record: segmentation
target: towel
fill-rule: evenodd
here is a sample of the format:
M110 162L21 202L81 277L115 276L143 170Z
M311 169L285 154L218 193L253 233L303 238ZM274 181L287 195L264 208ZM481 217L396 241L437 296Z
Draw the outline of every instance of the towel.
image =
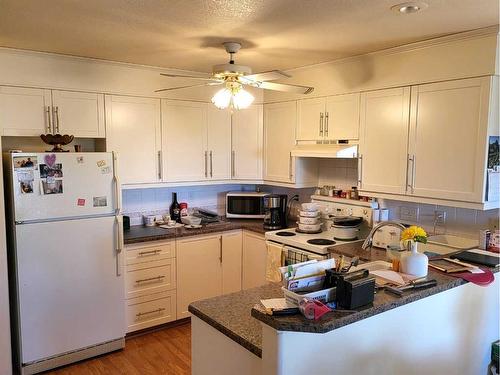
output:
M278 282L282 280L281 272L279 268L284 265L284 253L283 251L284 245L266 241L267 248L266 267L266 281L274 282Z

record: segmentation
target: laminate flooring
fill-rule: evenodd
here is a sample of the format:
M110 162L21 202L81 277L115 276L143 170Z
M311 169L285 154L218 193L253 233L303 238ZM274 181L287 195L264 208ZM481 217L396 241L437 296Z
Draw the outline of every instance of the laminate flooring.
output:
M148 375L157 374L191 374L191 326L188 321L180 325L165 328L126 339L126 345L124 350L111 353L83 361L44 373L54 375L79 375L126 374Z

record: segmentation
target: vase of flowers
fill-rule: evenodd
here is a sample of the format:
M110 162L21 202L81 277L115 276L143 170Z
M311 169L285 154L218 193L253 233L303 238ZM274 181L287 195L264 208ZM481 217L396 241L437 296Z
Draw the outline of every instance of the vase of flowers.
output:
M428 257L424 254L418 252L418 243L427 243L427 234L423 228L415 226L411 226L404 230L401 235L401 240L408 249L409 250L406 254L402 256L400 265L401 269L401 272L418 277L426 277L428 270Z

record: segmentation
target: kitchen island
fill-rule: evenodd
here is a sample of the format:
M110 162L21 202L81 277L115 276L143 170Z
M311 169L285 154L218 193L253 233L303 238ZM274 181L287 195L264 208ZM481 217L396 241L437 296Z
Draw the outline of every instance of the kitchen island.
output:
M481 287L430 269L429 278L438 280L435 287L405 293L402 298L383 291L378 292L373 304L350 313L340 312L330 312L317 321L309 321L300 315L277 317L267 315L258 301L267 298L279 298L283 296L279 283L272 283L256 288L193 303L189 307L192 316L192 370L194 375L207 373L228 374L406 374L486 374L491 343L499 338L499 278L487 287ZM355 244L344 247L336 247L334 251L348 255L360 252ZM363 253L365 261L379 260L385 252L379 250Z

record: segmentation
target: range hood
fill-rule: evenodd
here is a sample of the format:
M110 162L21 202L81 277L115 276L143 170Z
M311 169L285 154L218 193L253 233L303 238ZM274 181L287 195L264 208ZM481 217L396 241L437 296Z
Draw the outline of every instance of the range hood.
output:
M293 148L291 152L291 156L299 157L318 158L358 158L358 144L304 144L302 145L298 145Z

